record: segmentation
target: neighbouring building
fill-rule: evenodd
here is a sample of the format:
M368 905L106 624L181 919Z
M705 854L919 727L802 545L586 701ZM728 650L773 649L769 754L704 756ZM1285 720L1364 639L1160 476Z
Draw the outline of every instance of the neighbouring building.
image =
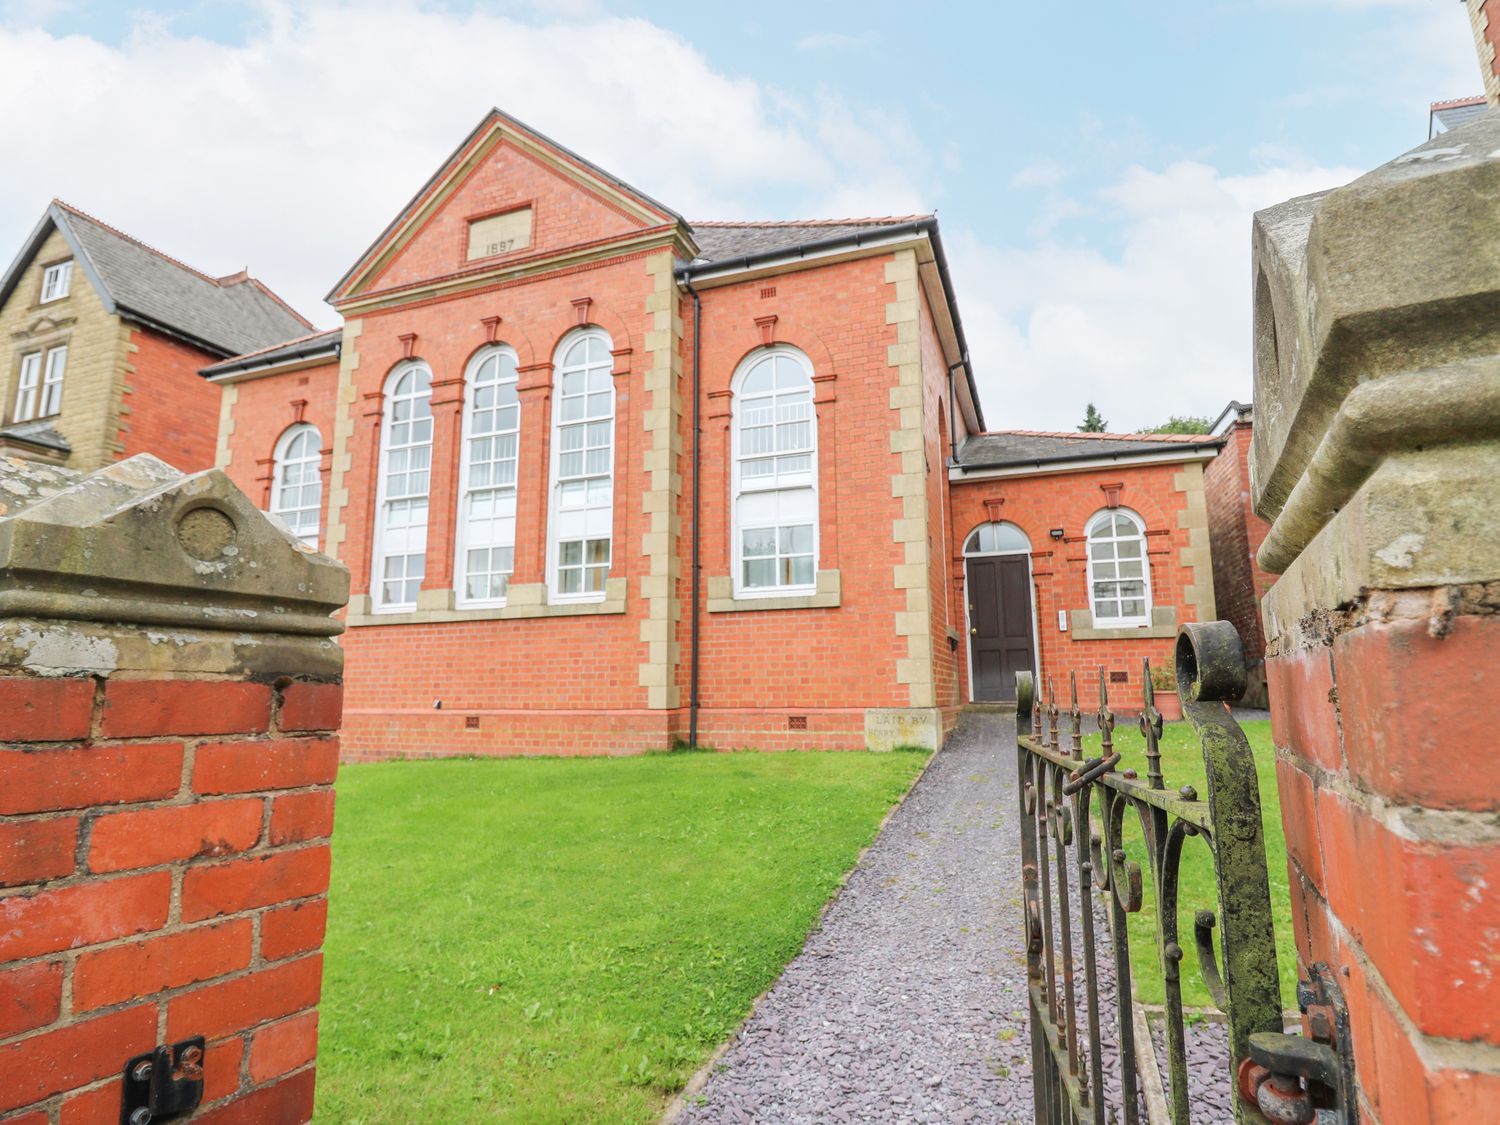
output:
M1178 623L1214 616L1203 468L1220 444L1215 438L986 432L937 224L932 216L765 223L694 222L498 110L483 120L331 291L342 333L306 334L204 368L223 393L217 465L306 541L350 566L344 753L353 758L479 753L617 753L674 745L836 748L938 743L965 703L1012 696L1015 670L1081 671L1085 701L1106 665L1117 707L1139 707L1142 660L1167 661Z
M1215 600L1219 617L1233 623L1240 633L1247 662L1247 690L1244 701L1245 706L1267 707L1265 663L1266 642L1260 604L1277 577L1261 568L1255 557L1271 526L1253 510L1249 466L1254 420L1253 405L1231 401L1210 429L1224 442L1222 453L1207 465L1204 479L1208 506Z
M259 281L243 273L213 279L68 205L54 200L0 280L0 453L88 471L136 453L151 452L186 472L213 465L221 393L198 373L206 363L260 348L312 330L311 326Z

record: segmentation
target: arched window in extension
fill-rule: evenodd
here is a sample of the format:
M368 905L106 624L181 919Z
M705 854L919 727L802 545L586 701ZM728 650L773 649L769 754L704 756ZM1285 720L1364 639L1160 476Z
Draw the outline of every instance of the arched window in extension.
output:
M422 362L408 362L395 369L386 381L372 579L373 608L388 611L415 608L425 569L433 423L430 405L431 372Z
M1031 549L1029 538L1021 528L1014 524L1002 521L983 524L974 530L965 542L964 555L977 555L1015 553L1029 553Z
M471 359L466 378L460 487L461 492L456 551L457 566L456 585L459 605L500 604L505 600L514 560L520 406L517 391L517 355L507 346L488 348Z
M548 525L548 575L551 598L561 601L602 599L612 559L614 428L613 356L611 340L602 330L591 328L568 335L558 349L554 380L551 510Z
M273 459L273 477L270 512L282 520L299 540L315 549L318 545L322 488L321 473L321 436L316 427L307 423L299 423L290 427L282 434L275 447Z
M1087 525L1087 561L1091 608L1095 627L1149 625L1151 617L1151 592L1144 523L1136 514L1123 508L1099 512Z
M733 382L733 487L734 491L733 552L736 594L752 596L815 589L818 553L817 441L811 363L803 353L786 345L759 350L742 365Z

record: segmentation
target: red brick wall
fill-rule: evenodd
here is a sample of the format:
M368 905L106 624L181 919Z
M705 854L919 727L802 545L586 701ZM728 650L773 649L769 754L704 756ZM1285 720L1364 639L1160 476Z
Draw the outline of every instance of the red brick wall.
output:
M929 584L935 704L944 711L945 727L955 722L965 698L960 664L964 659L962 618L954 619L953 609L958 608L957 586L948 555L951 538L947 466L951 451L948 428L949 384L948 367L926 295L919 304L928 521Z
M300 420L316 426L321 436L323 489L319 547L326 545L329 484L339 364L333 361L313 367L261 377L234 384L237 396L232 411L233 426L228 438L230 460L224 471L258 507L268 511L270 503L275 445L286 429Z
M1360 1119L1388 1125L1493 1121L1500 1102L1500 1075L1475 1068L1473 1052L1500 1045L1500 843L1479 818L1490 818L1500 786L1500 759L1491 750L1487 707L1500 683L1494 653L1500 649L1500 618L1493 614L1497 591L1476 586L1453 591L1376 592L1352 611L1327 614L1312 636L1279 638L1267 662L1299 968L1324 960L1341 971L1363 1100Z
M1058 631L1058 612L1089 608L1084 530L1087 521L1107 505L1101 484L1122 484L1119 503L1140 515L1146 524L1153 605L1176 607L1178 624L1196 620L1196 608L1185 601L1185 587L1193 583L1193 571L1180 564L1179 551L1189 545L1189 531L1178 526L1178 513L1186 509L1187 493L1174 491L1173 478L1184 467L1180 464L1164 464L957 483L952 484L951 564L957 579L955 620L965 621L962 549L967 536L989 518L984 501L1001 499L1000 518L1021 527L1031 540L1034 599L1040 645L1039 682L1044 700L1048 676L1054 679L1060 708L1067 703L1069 673L1078 672L1080 702L1090 710L1098 705L1098 669L1125 674L1126 682L1109 684L1110 704L1115 711L1138 710L1142 703L1142 659L1149 659L1153 666L1170 666L1176 638L1077 640L1072 631ZM961 648L964 699L969 698L967 653ZM1048 537L1051 528L1064 528L1065 538L1057 542Z
M446 275L467 266L468 220L530 204L533 220L531 247L514 251L516 260L553 253L562 249L643 229L641 221L627 216L612 203L563 178L515 145L503 141L468 177L419 233L381 270L372 288L386 289Z
M204 1106L194 1121L307 1121L311 1116L321 964L340 703L338 684L234 679L31 678L11 671L0 678L0 910L7 920L0 946L0 1112L29 1123L118 1122L123 1068L128 1058L196 1035L207 1037Z
M907 706L908 694L896 681L896 660L906 656L906 640L895 635L895 614L905 607L894 586L893 567L903 559L890 534L901 505L891 497L890 476L900 468L899 455L891 453L889 435L897 418L888 401L897 373L887 362L887 345L895 341L895 331L885 323L885 307L895 288L884 279L886 256L706 290L702 294L703 342L700 358L703 401L701 536L705 607L708 578L732 573L731 380L744 359L764 344L756 319L775 315L774 341L801 349L812 363L818 427L819 570L840 570L842 588L839 608L701 614L703 739L708 744L745 729L741 709L765 708L783 714L825 709L862 709L852 722L863 746L863 708ZM691 465L684 461L682 621L678 636L685 655L679 674L686 700Z
M119 423L119 438L124 448L116 457L121 460L139 453L150 453L186 473L214 467L220 408L220 389L202 378L198 371L221 357L136 325L131 331L132 352L125 378L125 390Z
M1227 441L1217 457L1205 467L1204 483L1209 519L1216 610L1220 617L1237 626L1250 670L1250 701L1261 703L1264 699L1264 667L1265 639L1260 613L1260 601L1277 577L1260 569L1254 558L1269 529L1269 524L1254 513L1250 503L1248 458L1253 427L1248 423L1235 423L1225 436Z

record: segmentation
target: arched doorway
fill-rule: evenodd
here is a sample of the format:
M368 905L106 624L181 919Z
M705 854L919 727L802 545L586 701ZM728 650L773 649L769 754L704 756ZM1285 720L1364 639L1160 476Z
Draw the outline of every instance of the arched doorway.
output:
M1007 522L991 522L978 526L965 541L966 596L969 631L969 677L971 702L1001 702L1015 699L1015 673L1022 670L1035 672L1030 540L1018 526Z

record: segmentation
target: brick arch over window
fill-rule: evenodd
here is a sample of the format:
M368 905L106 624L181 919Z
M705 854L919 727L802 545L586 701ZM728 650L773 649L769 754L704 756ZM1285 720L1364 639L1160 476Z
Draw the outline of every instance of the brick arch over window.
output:
M598 331L608 338L615 362L615 374L629 372L633 347L632 336L626 321L610 306L592 300L588 306L588 315L582 323L574 322L568 323L557 332L551 343L551 350L534 362L556 361L561 354L564 343L577 333L589 330ZM528 366L523 358L522 367Z
M819 334L795 317L787 317L777 314L771 340L764 339L761 327L753 323L721 326L713 325L714 334L727 337L727 350L737 357L731 371L740 372L753 353L770 346L783 345L797 349L806 356L812 368L814 383L827 383L836 380L838 376L833 354Z

